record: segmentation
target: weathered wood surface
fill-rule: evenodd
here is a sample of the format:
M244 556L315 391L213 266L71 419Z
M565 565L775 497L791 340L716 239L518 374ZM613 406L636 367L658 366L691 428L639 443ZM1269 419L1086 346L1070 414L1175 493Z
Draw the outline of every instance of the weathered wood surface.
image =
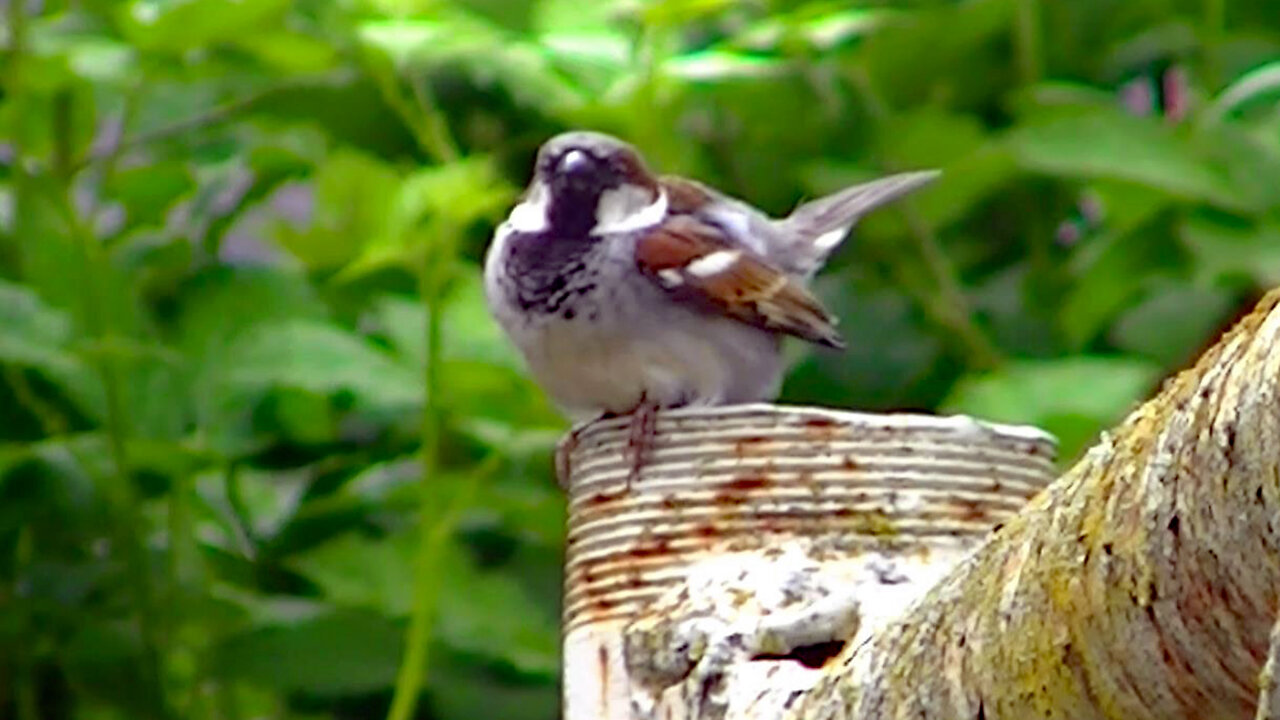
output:
M744 405L659 413L655 446L640 478L632 480L626 419L593 424L581 430L564 457L570 509L565 592L565 716L567 720L623 720L658 718L776 718L795 693L811 687L821 676L821 663L849 643L859 643L897 616L1054 478L1053 439L1032 428L990 425L964 417L869 414L790 406Z
M799 720L882 718L1103 718L1119 720L1277 717L1274 627L1280 583L1280 309L1280 291L1274 291L1188 370L1169 380L1159 394L1137 410L905 615L833 665L818 686L797 698L787 717Z
M918 579L929 586L894 615L865 602L885 589L817 571L816 594L789 596L785 577L771 586L764 578L818 559L841 543L816 546L804 537L812 517L793 531L744 533L737 545L706 541L710 557L755 552L762 561L721 575L685 568L662 578L670 587L614 618L607 633L627 662L609 717L824 720L899 718L1055 718L1127 720L1198 718L1280 718L1280 437L1280 291L1274 291L1186 371L1173 378L1018 514L1003 513L1003 526L935 583L925 572ZM784 447L774 456L747 437L749 459L710 467L714 485L679 484L704 472L677 454L666 478L685 490L732 498L721 510L749 516L774 486L760 481L797 458L840 456L803 446ZM859 496L854 483L837 490L838 501L859 509L832 514L832 522L857 518L864 523L823 537L864 536L836 552L854 560L919 519L863 512L867 500L902 511L898 495ZM633 543L640 566L675 549L660 528L701 506L664 491L662 478L638 491L640 502L658 503ZM818 672L797 675L794 662L761 663L772 642L784 650L820 635L849 641L844 651ZM573 501L605 517L638 488L604 489L583 487ZM757 463L773 472L746 481L737 462ZM615 442L616 476L623 477L624 449ZM771 606L757 599L781 589L783 601ZM611 613L618 606L606 601L591 611ZM593 578L579 561L579 584ZM571 601L589 600L585 585ZM751 621L737 622L744 606Z

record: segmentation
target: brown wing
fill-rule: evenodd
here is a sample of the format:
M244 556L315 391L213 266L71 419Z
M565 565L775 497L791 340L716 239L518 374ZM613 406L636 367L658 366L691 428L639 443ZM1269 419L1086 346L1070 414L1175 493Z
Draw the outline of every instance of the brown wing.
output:
M637 241L636 266L658 285L682 300L695 303L710 311L765 329L790 334L828 347L843 348L843 343L834 326L836 321L799 282L747 249L729 245L717 228L687 215L673 215Z
M659 183L668 195L669 211L673 214L693 214L707 203L715 199L711 191L700 183L683 177L671 175L665 175L659 178Z

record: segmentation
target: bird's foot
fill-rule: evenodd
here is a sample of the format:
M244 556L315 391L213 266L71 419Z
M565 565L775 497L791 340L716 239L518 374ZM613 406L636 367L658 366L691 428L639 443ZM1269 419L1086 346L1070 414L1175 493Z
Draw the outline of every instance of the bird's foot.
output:
M629 420L626 449L629 456L630 466L625 483L624 492L630 491L633 483L638 482L651 454L656 434L656 416L659 405L642 396L640 403L628 413L604 412L599 418L575 425L558 444L555 453L555 467L558 481L562 489L568 490L572 471L572 456L578 446L583 432L595 422L627 416Z
M568 491L572 473L572 456L579 444L583 432L592 424L602 418L576 423L560 441L557 445L554 458L557 481L562 489Z
M631 421L629 427L627 447L631 455L631 467L627 477L626 488L629 492L633 483L640 481L641 474L652 453L656 432L656 418L658 405L642 395L641 401L631 413Z

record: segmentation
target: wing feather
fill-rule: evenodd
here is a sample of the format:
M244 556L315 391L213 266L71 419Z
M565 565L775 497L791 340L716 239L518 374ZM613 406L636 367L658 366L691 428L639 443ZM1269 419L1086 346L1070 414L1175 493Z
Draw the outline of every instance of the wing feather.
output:
M843 348L843 342L835 328L836 320L801 283L748 249L728 243L718 228L689 215L673 215L637 240L636 263L641 271L663 289L682 299L696 303L706 310L761 328L788 334L829 347Z

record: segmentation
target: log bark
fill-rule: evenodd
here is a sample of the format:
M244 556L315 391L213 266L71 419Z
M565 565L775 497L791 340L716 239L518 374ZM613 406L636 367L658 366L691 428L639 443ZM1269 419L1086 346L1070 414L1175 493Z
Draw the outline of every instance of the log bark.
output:
M1280 291L1272 291L1190 369L1167 381L1159 394L1138 409L905 614L865 644L844 654L816 686L795 700L787 717L797 720L884 718L1005 718L1144 719L1277 717L1277 595L1280 588L1280 394Z

